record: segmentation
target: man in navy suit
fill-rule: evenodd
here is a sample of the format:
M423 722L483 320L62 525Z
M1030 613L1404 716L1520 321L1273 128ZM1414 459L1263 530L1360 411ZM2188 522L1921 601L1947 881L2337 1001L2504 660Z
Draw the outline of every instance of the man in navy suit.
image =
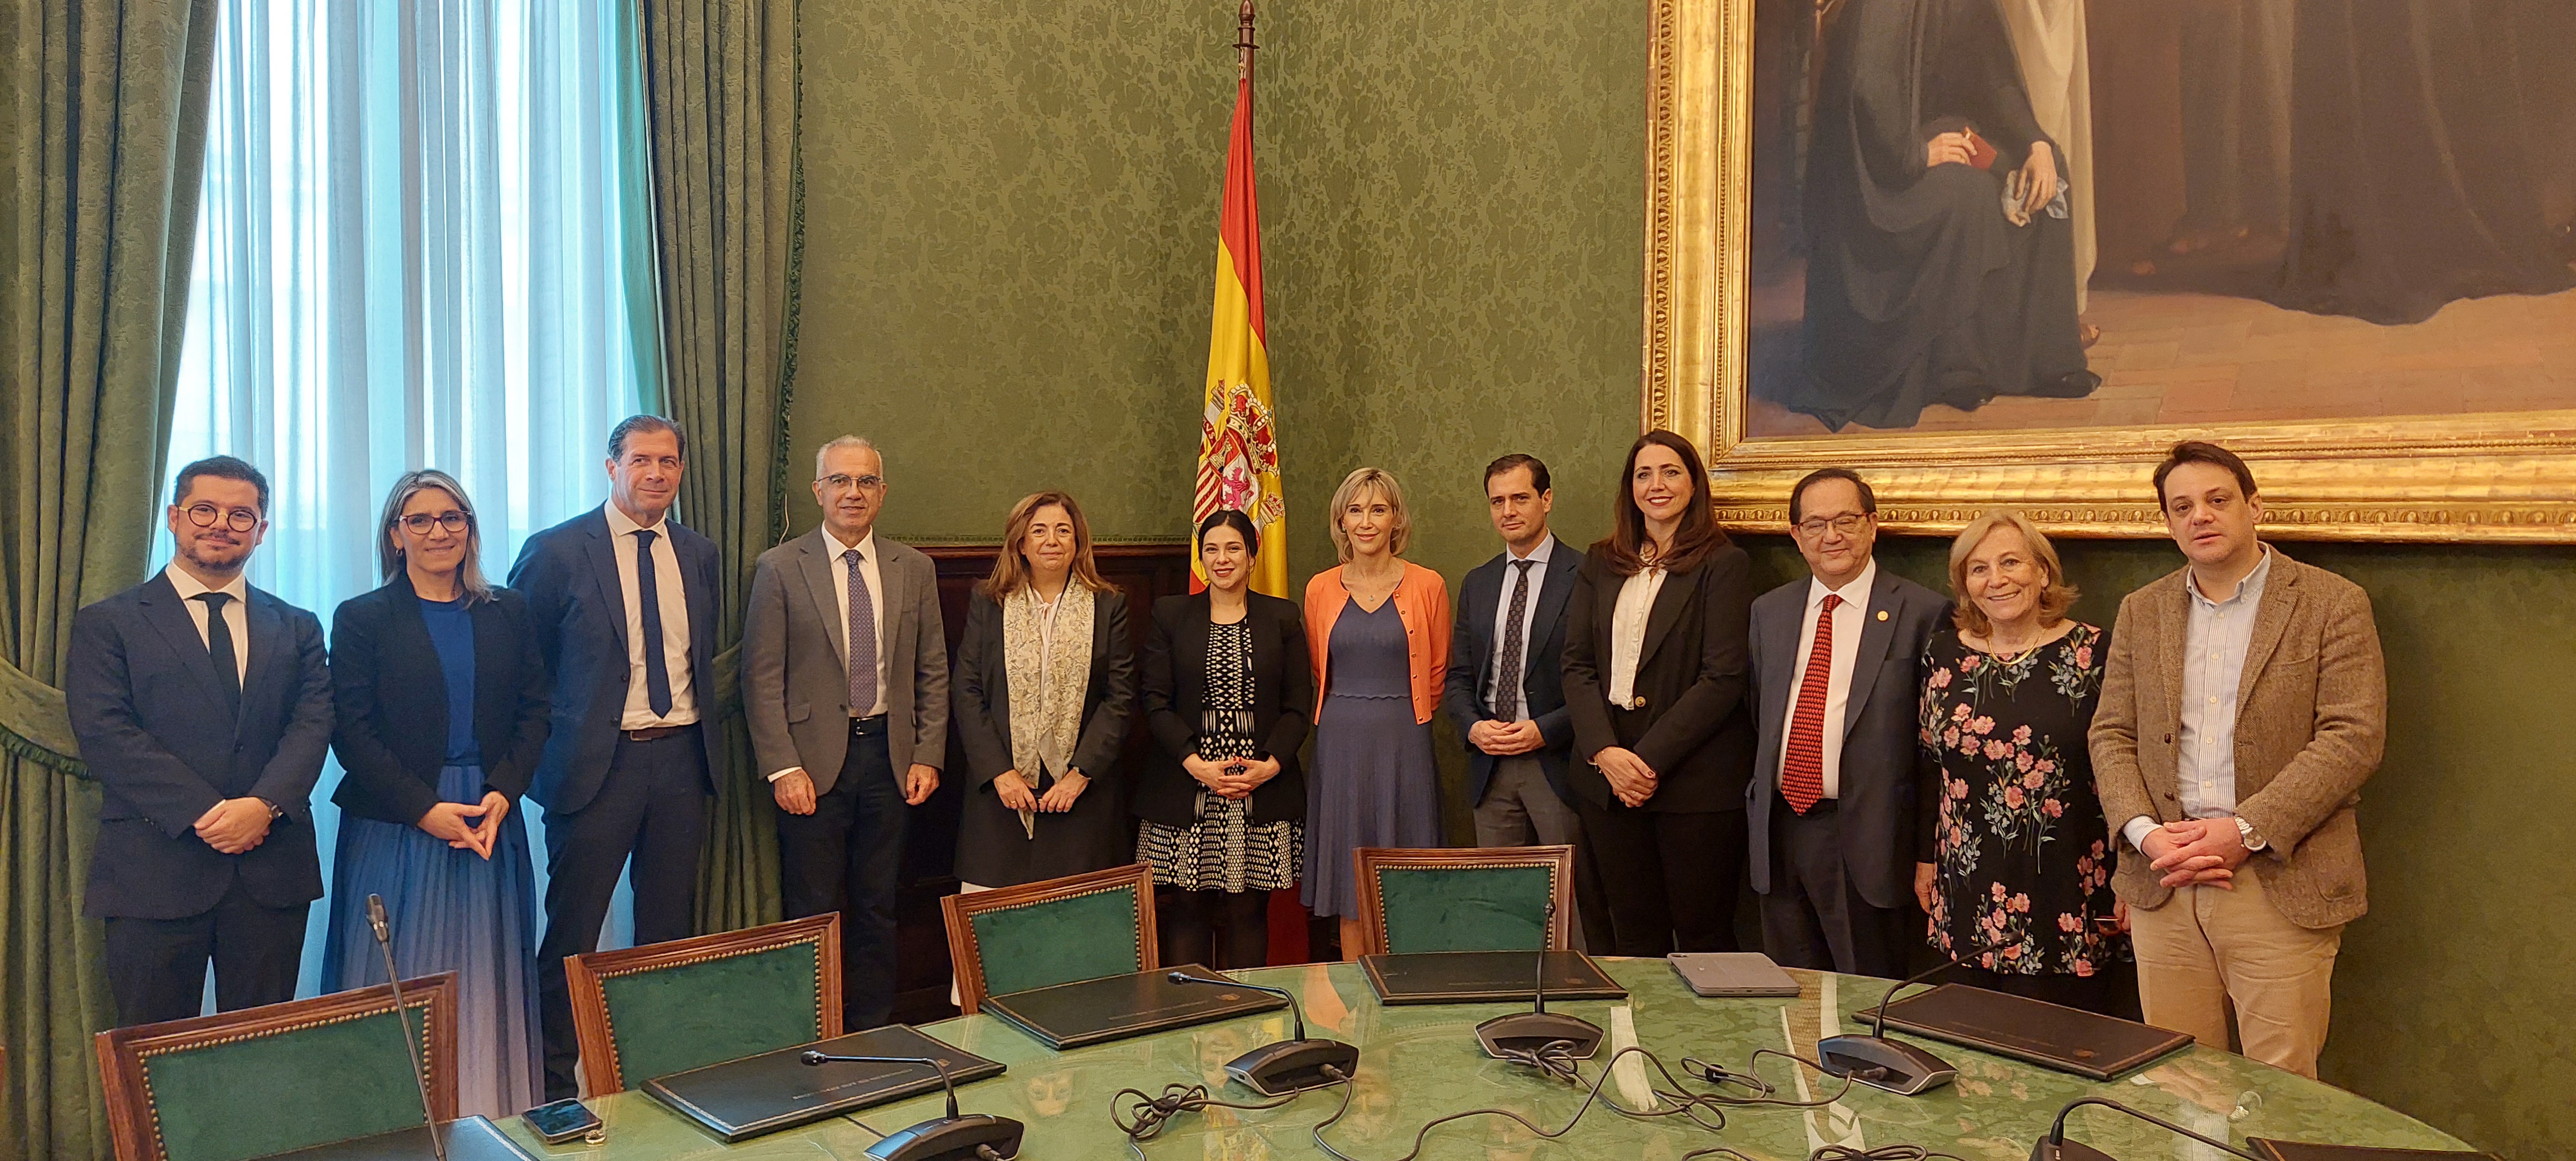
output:
M104 920L106 967L121 1026L199 1015L209 960L213 963L219 1009L227 1011L293 999L310 902L323 894L308 802L330 740L334 714L322 632L316 616L248 585L242 571L267 530L268 483L257 468L221 455L182 468L165 518L177 549L171 564L151 580L78 610L73 625L65 694L83 760L104 791L83 913Z
M1491 518L1506 551L1467 573L1462 579L1442 704L1465 741L1478 846L1571 845L1578 847L1577 914L1584 928L1582 946L1608 948L1607 905L1600 901L1565 778L1574 732L1563 693L1562 666L1567 602L1585 555L1553 537L1549 524L1553 497L1549 469L1533 456L1513 453L1489 463L1484 482Z
M1865 480L1847 469L1824 467L1793 487L1789 510L1793 537L1812 574L1768 592L1753 602L1750 633L1758 746L1748 802L1751 883L1761 899L1765 952L1783 966L1902 978L1908 944L1923 941L1912 893L1921 656L1949 603L1931 590L1877 567L1874 558L1875 500Z
M551 731L528 793L543 807L549 871L538 972L548 1100L576 1095L578 1050L562 960L594 950L621 870L630 859L636 944L658 943L692 935L698 859L722 747L713 687L712 647L718 624L720 564L712 541L668 519L685 466L685 434L667 418L640 414L618 423L608 440L609 502L529 538L512 570L509 584L523 592L553 676Z

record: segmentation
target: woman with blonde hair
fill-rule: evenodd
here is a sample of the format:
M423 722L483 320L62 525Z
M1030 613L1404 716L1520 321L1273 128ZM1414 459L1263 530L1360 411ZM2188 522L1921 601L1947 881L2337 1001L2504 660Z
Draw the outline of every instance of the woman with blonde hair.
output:
M1360 949L1358 890L1352 856L1361 847L1435 847L1441 845L1440 812L1430 723L1440 701L1450 642L1451 614L1445 581L1437 572L1402 559L1412 531L1400 486L1390 474L1365 466L1348 474L1333 496L1330 531L1341 564L1310 579L1305 592L1304 619L1318 697L1313 766L1309 777L1303 901L1315 915L1339 917L1343 959L1355 959Z
M1023 497L1010 511L993 573L971 594L951 684L952 718L963 746L967 773L955 871L968 890L1010 886L1119 865L1128 853L1116 764L1137 705L1137 679L1124 594L1097 572L1088 526L1075 499L1058 490Z
M1920 802L1934 806L1922 814L1915 891L1930 918L1930 945L1955 962L1951 980L2112 1015L2120 1008L2106 971L2128 955L2125 912L2110 888L2113 848L2093 780L2086 735L2098 701L2109 647L2102 630L2066 616L2076 597L2048 540L2018 511L1998 508L1967 525L1948 554L1954 617L1930 639L1922 664Z

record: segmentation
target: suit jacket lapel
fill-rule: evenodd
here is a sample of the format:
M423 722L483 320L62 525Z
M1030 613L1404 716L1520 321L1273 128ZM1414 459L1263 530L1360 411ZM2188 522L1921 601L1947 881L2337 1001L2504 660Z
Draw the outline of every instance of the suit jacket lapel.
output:
M1893 642L1900 603L1896 576L1883 568L1876 575L1867 606L1863 611L1862 631L1853 661L1842 724L1847 737L1862 716L1858 708L1866 705Z
M2246 696L2285 636L2286 627L2297 598L2295 570L2285 556L2274 550L2274 558L2256 614L2256 618L2241 672L2238 704L2240 717L2252 699Z
M832 569L847 566L831 558L835 549L820 527L803 539L798 556L801 572L809 595L826 626L840 626L843 613L834 584ZM847 669L847 631L826 633L842 668Z
M1206 647L1212 622L1211 598L1203 591L1190 597L1181 633L1173 643L1175 651L1175 691L1179 705L1203 705L1207 696L1205 683ZM1255 673L1268 672L1267 665L1281 649L1281 639L1274 622L1256 615L1248 607L1247 619L1251 627L1251 666ZM1198 723L1192 722L1191 727L1195 732ZM1269 691L1275 701L1277 693Z
M1773 618L1762 628L1765 635L1763 648L1776 672L1776 679L1767 679L1757 672L1757 686L1761 695L1762 722L1779 723L1771 748L1762 755L1763 769L1771 769L1770 759L1784 742L1797 662L1796 653L1805 615L1806 582L1802 582L1786 601L1786 615Z
M1561 648L1553 653L1542 648L1549 634L1560 621L1579 567L1576 554L1560 540L1544 569L1545 582L1539 593L1531 631L1524 650L1524 681L1537 670L1542 658L1561 654Z
M170 649L202 687L210 701L220 701L223 688L204 637L200 635L192 615L165 575L156 574L143 595L147 618L159 632Z
M1649 612L1638 662L1641 673L1652 659L1683 613L1696 586L1698 568L1688 572L1669 572L1665 576ZM1611 604L1615 607L1615 592Z
M619 550L618 539L611 530L603 512L596 514L585 546L592 565L593 578L599 587L601 598L621 651L632 650L628 635L623 587L615 554Z
M2152 621L2159 636L2153 643L2158 659L2154 672L2167 686L2160 692L2168 722L2178 723L2182 710L2182 680L2192 599L2188 567L2170 577L2165 591L2158 593L2154 607L2160 615Z

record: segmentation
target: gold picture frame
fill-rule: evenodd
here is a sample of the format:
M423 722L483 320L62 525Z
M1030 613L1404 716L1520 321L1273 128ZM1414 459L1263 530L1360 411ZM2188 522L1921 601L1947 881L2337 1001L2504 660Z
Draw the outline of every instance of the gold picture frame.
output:
M2309 540L2576 543L2576 410L2356 420L1746 439L1753 0L1646 0L1651 5L1640 423L1685 434L1707 452L1720 520L1732 531L1784 533L1788 488L1804 472L1832 463L1865 471L1879 494L1881 525L1897 533L1948 533L1995 504L2016 504L2052 533L2082 537L2152 537L2165 535L2147 480L2167 446L2181 438L2214 438L2243 455L2261 476L2268 536Z

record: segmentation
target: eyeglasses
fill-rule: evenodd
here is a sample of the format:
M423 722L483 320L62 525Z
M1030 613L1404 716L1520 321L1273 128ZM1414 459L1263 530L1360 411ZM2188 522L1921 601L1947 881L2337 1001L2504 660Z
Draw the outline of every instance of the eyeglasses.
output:
M412 535L427 535L433 525L444 529L451 534L464 532L471 523L471 518L463 512L451 510L440 514L415 513L398 516L397 523Z
M847 474L837 473L821 477L816 481L821 484L829 491L844 492L856 489L874 490L883 486L886 482L883 476L872 474L853 477Z
M1809 538L1822 537L1828 529L1846 536L1853 535L1863 529L1872 518L1870 513L1852 513L1829 518L1810 518L1800 522L1794 527L1798 533Z
M212 528L220 519L231 531L246 532L255 528L261 521L261 513L249 508L220 509L211 503L199 503L184 509L193 525L202 528Z

